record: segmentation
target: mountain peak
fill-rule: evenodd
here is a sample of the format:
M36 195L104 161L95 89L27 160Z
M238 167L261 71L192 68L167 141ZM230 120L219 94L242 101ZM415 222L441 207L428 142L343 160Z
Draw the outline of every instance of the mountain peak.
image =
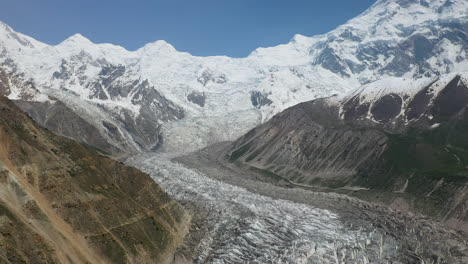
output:
M310 39L312 38L299 34L295 34L291 40L290 42L297 43L310 42Z
M36 46L32 44L34 43L38 46L41 46L41 43L39 43L31 38L28 37L14 31L10 26L5 23L0 21L0 39L1 37L4 42L8 39L9 39L14 42L10 42L12 43L18 43L23 47L33 48Z
M78 33L71 36L62 42L61 44L65 43L82 44L88 45L90 44L94 44L91 41L82 35Z
M154 42L146 44L143 48L139 49L146 53L153 53L158 52L156 53L163 52L173 52L177 51L172 45L167 42L163 40L159 40Z

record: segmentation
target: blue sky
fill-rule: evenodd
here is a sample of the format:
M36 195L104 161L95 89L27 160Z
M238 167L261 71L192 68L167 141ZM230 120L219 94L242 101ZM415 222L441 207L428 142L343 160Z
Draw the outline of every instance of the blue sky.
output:
M95 43L111 43L120 45L130 50L135 50L147 43L162 39L172 44L176 49L201 56L214 55L226 55L234 57L244 57L256 48L272 46L288 42L295 33L310 36L326 33L362 12L373 4L376 0L78 0L13 0L3 2L0 11L0 20L7 23L16 30L49 44L57 44L66 38L76 33L80 33Z

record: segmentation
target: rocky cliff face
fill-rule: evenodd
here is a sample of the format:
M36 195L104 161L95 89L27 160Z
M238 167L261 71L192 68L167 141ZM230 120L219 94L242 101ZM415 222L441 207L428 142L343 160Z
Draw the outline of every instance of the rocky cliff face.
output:
M148 175L98 154L87 147L73 141L57 136L38 126L14 104L2 96L0 101L0 258L2 263L169 263L173 253L183 238L188 228L189 217L178 203L170 199ZM58 114L61 110L50 113ZM56 129L67 129L61 126Z
M277 115L265 124L254 129L236 141L227 152L227 159L240 165L257 169L263 173L279 179L285 179L294 185L319 186L335 189L362 190L355 195L396 205L404 204L415 210L455 223L468 221L468 143L466 136L468 129L468 80L465 75L449 75L443 77L403 81L399 79L376 82L365 86L345 96L337 96L299 104Z

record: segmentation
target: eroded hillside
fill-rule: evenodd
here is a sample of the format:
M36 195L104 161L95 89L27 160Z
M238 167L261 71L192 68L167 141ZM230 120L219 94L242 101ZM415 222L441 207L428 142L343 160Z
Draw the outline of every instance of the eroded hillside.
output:
M168 263L187 231L190 218L179 204L173 200L146 174L101 155L78 143L55 135L37 125L15 105L2 96L0 102L0 256L1 263Z

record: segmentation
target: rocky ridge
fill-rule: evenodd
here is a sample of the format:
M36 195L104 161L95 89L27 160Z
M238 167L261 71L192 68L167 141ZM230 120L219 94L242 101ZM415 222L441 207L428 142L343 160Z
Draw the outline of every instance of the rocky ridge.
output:
M404 210L413 210L436 218L461 229L467 229L468 175L468 147L466 139L468 96L468 81L466 74L452 74L446 76L417 80L382 81L369 84L347 95L319 99L294 106L275 116L268 122L252 130L229 146L225 153L228 161L279 181L285 181L298 187L322 187L337 191L349 191L353 195L369 200L382 202Z

